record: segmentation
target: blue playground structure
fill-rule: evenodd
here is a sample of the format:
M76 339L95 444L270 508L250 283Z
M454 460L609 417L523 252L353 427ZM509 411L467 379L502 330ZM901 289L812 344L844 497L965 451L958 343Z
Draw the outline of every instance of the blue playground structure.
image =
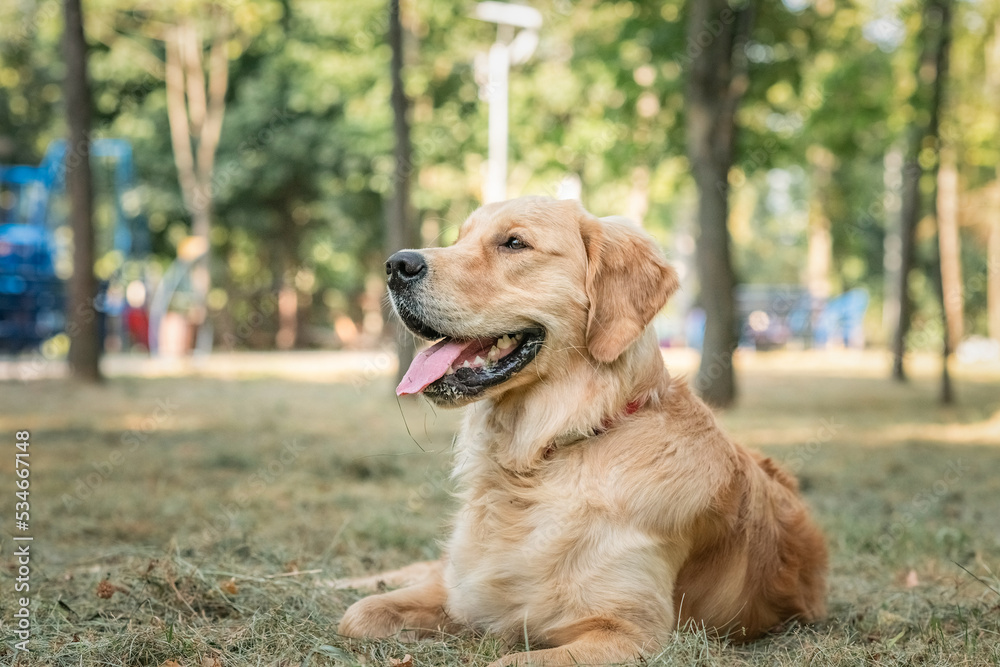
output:
M830 346L861 349L865 344L863 322L869 301L868 291L856 288L837 296L823 299L812 296L806 287L798 285L738 285L735 295L740 347L762 351L792 347L801 348L824 348ZM702 349L705 325L705 312L696 307L688 313L685 324L687 345L697 349Z
M40 165L0 165L0 352L18 352L33 348L62 331L65 324L65 305L63 281L59 271L59 255L66 250L57 231L66 225L65 184L66 142L58 139L50 144ZM96 173L111 163L114 169L110 179L110 198L114 205L109 238L101 242L102 234L98 236L96 257L114 250L122 260L111 277L102 282L102 291L95 306L100 315L118 314L112 311L121 300L107 300L107 286L114 282L125 260L143 257L149 250L148 226L139 211L131 145L122 139L96 139L91 144L91 159Z
M783 348L792 344L802 347L823 348L832 345L856 348L864 347L863 319L868 305L868 293L863 289L854 289L835 297L819 298L812 296L804 286L792 285L740 285L736 292L737 317L741 325L739 342L741 347L763 350Z
M740 285L736 290L736 310L740 325L740 347L768 350L782 348L792 344L802 347L826 347L832 345L857 348L864 347L864 331L862 325L868 305L868 292L862 289L854 289L840 295L823 299L812 296L805 287L798 285Z

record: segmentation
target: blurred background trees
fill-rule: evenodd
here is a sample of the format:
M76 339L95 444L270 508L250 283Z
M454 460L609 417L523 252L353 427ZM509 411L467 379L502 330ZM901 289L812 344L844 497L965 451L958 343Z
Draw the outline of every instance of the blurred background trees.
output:
M172 4L95 0L83 2L93 90L94 137L125 137L135 148L140 205L150 224L153 258L144 278L154 284L190 234L205 234L211 253L211 286L204 298L218 348L252 348L374 345L383 340L383 269L396 170L388 0L235 0ZM935 176L941 145L947 145L955 214L958 297L966 335L1000 335L1000 221L1000 4L952 3L952 64L941 102L939 139L910 147L913 127L927 127L930 112L923 101L925 0L884 3L787 0L759 4L745 40L732 55L744 62L745 88L734 111L732 162L717 174L727 195L733 278L737 283L801 285L821 298L862 286L872 295L866 330L869 343L888 344L899 319L899 303L913 303L907 346L938 349L944 329L934 278L936 263ZM686 83L698 58L715 40L716 17L697 18L682 0L616 2L537 0L544 19L538 51L511 76L509 194L558 194L579 186L584 205L599 215L622 214L638 219L662 242L685 277L665 339L683 341L683 315L691 305L710 306L697 284L698 201L696 156L687 152ZM486 153L485 81L475 64L494 39L494 27L470 18L471 4L401 2L402 86L409 100L412 227L422 243L447 243L481 199ZM65 136L60 6L56 0L6 3L0 8L0 163L38 164L50 140ZM223 119L210 169L198 172L211 216L205 223L178 180L176 123L171 126L168 38L183 26L195 36L184 43L205 63L202 90L211 98L210 62L224 54L228 63ZM915 185L924 203L910 230L898 227L913 159L922 169ZM197 80L185 91L193 160L207 143L199 144ZM113 261L96 257L97 279L114 270ZM901 256L901 241L912 234L912 267ZM99 230L107 208L98 197L95 213ZM740 16L749 5L718 6Z

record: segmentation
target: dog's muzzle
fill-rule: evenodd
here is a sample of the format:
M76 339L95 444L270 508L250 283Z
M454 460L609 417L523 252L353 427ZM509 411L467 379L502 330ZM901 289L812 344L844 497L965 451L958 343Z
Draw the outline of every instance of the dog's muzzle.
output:
M428 272L428 267L424 256L416 251L404 250L395 253L386 261L385 265L389 288L395 292L401 292L413 286L424 278Z

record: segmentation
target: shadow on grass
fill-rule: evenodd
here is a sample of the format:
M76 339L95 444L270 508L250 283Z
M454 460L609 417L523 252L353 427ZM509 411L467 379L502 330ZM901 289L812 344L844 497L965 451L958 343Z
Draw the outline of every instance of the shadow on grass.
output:
M506 650L493 638L468 635L412 645L341 640L333 633L341 613L359 594L322 588L320 580L375 571L434 556L452 505L447 478L450 444L459 415L393 399L388 381L378 380L364 387L264 379L238 382L200 378L114 380L102 388L80 388L53 381L0 384L1 427L32 432L32 512L37 557L33 574L34 654L14 656L6 643L0 653L7 664L205 665L288 664L386 663L410 652L418 665L486 664ZM750 646L734 646L690 632L680 634L650 663L719 665L996 664L1000 659L1000 597L987 587L1000 588L1000 448L993 430L1000 421L1000 395L989 381L961 381L959 408L939 409L929 380L901 386L873 379L756 371L742 377L742 403L721 417L735 436L793 467L831 543L830 618L810 628L795 625ZM0 605L13 609L13 559L6 553ZM0 469L10 474L13 462L2 459ZM2 512L13 511L12 500L4 497Z

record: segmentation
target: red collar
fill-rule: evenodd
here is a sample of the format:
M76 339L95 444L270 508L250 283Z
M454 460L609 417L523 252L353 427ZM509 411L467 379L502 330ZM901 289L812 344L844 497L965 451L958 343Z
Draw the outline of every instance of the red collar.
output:
M593 435L596 436L604 433L624 418L633 414L643 407L647 399L641 396L627 404L622 412L617 415L606 417L599 426L594 430ZM554 442L546 448L543 454L543 459L550 459L559 445Z
M610 416L605 418L602 422L600 427L596 430L596 434L600 434L606 431L623 418L631 415L638 411L647 401L643 398L636 398L625 406L623 413L616 416Z
M620 414L607 417L603 420L600 426L594 430L593 435L601 435L624 418L633 414L643 407L647 400L647 397L639 397L628 403ZM542 457L545 461L551 459L559 445L554 441L543 452Z

